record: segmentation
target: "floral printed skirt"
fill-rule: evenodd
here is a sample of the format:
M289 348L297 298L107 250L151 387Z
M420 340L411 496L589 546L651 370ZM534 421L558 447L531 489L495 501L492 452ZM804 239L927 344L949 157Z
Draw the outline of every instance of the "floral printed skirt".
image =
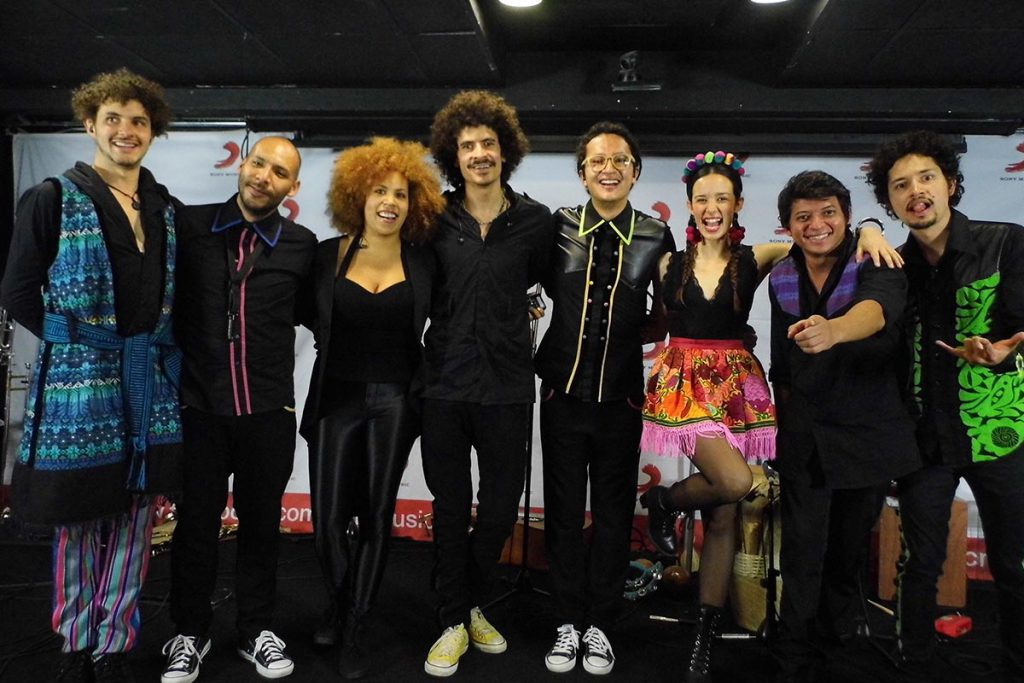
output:
M673 337L655 361L647 385L643 414L644 424L642 449L664 456L693 456L697 437L723 437L742 454L748 462L761 462L775 457L776 416L764 373L757 359L737 340L699 340Z

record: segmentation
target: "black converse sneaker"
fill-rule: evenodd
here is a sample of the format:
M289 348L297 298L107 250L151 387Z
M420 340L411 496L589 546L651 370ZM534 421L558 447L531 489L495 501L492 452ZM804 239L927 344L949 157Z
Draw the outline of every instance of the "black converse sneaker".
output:
M167 663L161 675L161 683L192 683L199 676L199 666L210 649L210 639L199 636L188 636L180 634L170 640L163 646L162 653L167 655Z
M595 626L590 626L583 636L583 665L585 670L591 674L600 675L611 673L615 660L610 643L603 632Z
M575 667L580 641L580 634L572 624L564 624L558 628L558 634L554 644L545 657L545 663L548 670L555 673L562 673L570 671Z
M290 675L294 669L294 664L292 660L284 651L286 644L271 631L265 629L255 638L240 644L238 650L238 655L247 661L254 663L258 674L265 678L281 678Z

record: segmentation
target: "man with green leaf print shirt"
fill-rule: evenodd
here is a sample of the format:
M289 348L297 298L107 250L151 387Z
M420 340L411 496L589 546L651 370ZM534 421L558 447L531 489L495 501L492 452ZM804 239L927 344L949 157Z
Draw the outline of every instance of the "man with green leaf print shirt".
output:
M901 660L909 673L929 677L928 663L933 655L936 584L945 556L950 506L961 477L970 484L982 522L990 565L999 595L1000 632L1008 681L1024 673L1024 448L1024 228L1016 224L973 221L954 209L964 190L956 150L940 135L915 131L884 144L872 160L868 178L879 202L911 231L902 249L909 286L907 329L910 359L909 399L918 417L918 441L925 467L899 480L902 526L907 551L901 568L897 628Z

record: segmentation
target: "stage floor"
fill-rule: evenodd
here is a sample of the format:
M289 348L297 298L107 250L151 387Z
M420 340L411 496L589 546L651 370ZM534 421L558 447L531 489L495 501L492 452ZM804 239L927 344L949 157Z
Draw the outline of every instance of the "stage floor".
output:
M50 546L46 541L28 542L16 538L0 524L0 682L31 683L52 679L60 641L49 631L50 589ZM368 637L378 654L370 681L429 680L422 667L427 650L438 634L429 584L432 551L430 544L395 540L378 604L368 628ZM580 666L569 674L550 674L542 659L554 640L557 617L551 598L533 592L519 592L487 611L489 618L507 637L510 649L500 656L471 651L461 660L455 679L461 681L593 680ZM679 681L687 658L690 627L652 619L652 615L684 617L693 612L693 589L688 588L674 595L663 589L636 603L630 603L615 632L609 634L617 659L611 679L629 681ZM334 653L315 650L309 640L323 610L325 595L310 536L283 537L279 569L278 612L275 631L286 642L296 664L291 683L313 683L340 679L334 669ZM999 682L994 592L990 583L971 583L966 613L974 619L974 631L961 639L940 645L940 655L950 683ZM233 583L235 541L222 541L212 649L201 668L200 682L244 682L265 680L235 654ZM170 555L166 553L153 557L144 591L142 641L129 658L138 681L157 682L164 663L161 647L174 634L167 607ZM891 648L892 618L870 607L877 643L859 637L831 655L827 683L901 680L878 648ZM714 680L720 683L770 681L776 669L762 642L755 640L721 640L716 645ZM540 589L546 586L547 575L534 571L529 576ZM508 577L516 577L514 568L501 568Z

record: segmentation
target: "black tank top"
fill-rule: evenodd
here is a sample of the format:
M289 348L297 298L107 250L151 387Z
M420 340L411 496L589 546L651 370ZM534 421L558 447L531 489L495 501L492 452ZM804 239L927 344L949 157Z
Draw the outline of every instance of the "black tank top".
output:
M757 267L752 248L747 245L741 245L737 273L737 279L741 311L735 311L733 301L733 285L727 268L723 273L712 298L708 300L695 278L691 277L683 287L683 302L677 299L684 261L684 252L677 252L671 257L666 274L663 296L667 311L669 336L697 339L739 339L744 334L757 283Z
M341 275L336 279L328 355L327 378L334 381L385 382L408 382L412 377L415 361L415 348L413 344L413 294L411 284L405 280L375 294Z

